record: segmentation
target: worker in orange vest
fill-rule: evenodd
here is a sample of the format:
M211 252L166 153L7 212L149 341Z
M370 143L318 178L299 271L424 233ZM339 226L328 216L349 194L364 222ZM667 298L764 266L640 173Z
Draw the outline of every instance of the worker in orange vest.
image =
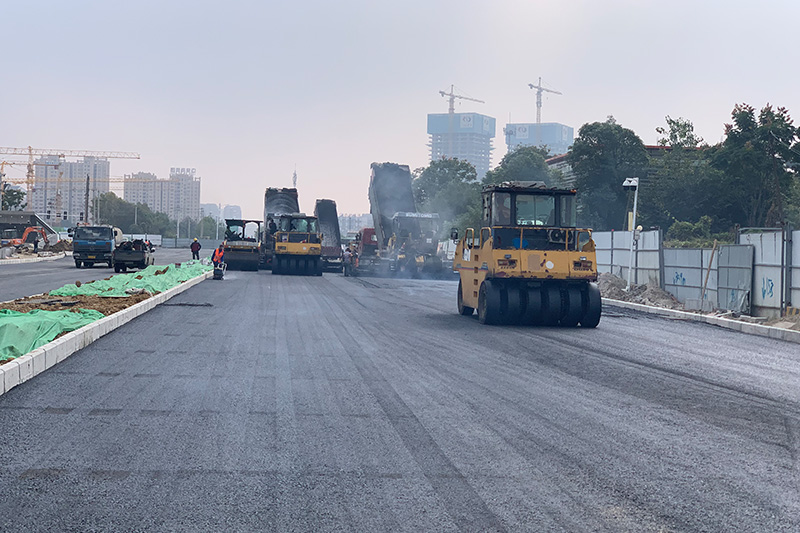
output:
M214 250L212 257L212 262L215 267L223 262L224 256L223 244L220 244L218 248Z

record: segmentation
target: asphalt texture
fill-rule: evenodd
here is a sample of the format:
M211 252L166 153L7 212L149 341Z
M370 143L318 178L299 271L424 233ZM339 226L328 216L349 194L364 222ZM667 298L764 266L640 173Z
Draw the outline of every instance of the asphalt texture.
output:
M597 330L486 326L456 313L455 281L273 276L268 272L228 272L222 281L208 280L116 330L53 368L0 397L0 530L119 531L800 531L797 452L800 429L800 354L796 345L686 321L670 320L608 306Z
M50 261L44 261L4 265L0 261L0 302L6 301L42 293L59 288L66 284L78 281L84 282L106 278L114 274L114 270L105 264L97 264L90 268L76 268L73 258L69 254L67 257ZM157 248L154 255L156 265L162 265L191 260L191 252L187 249L177 249Z

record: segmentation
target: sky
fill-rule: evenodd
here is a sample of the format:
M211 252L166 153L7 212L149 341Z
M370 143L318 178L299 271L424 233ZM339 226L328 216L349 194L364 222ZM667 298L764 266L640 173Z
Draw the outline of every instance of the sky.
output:
M139 160L111 159L113 177L143 171L167 178L171 167L194 167L202 180L200 202L241 205L244 217L262 217L264 188L290 186L296 168L301 209L312 213L316 198L335 199L339 213L367 213L370 163L390 161L418 168L429 164L427 113L447 113L448 101L438 93L455 84L456 92L485 102L456 101L456 112L480 112L498 119L491 167L495 167L506 152L502 128L508 122L536 122L535 92L527 86L541 78L544 85L564 94L543 94L542 122L559 122L575 128L613 116L619 124L634 131L647 144L654 144L667 116L692 120L696 133L712 144L721 141L735 103L748 103L759 109L768 103L787 108L792 116L800 116L800 74L796 33L800 4L795 0L753 1L541 0L403 0L272 1L132 0L25 0L0 4L3 23L0 59L0 146L138 152ZM23 167L6 171L11 177L24 174Z

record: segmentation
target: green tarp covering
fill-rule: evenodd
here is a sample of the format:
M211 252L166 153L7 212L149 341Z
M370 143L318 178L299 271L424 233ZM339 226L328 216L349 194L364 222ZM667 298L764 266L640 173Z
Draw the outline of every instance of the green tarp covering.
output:
M162 292L192 278L196 277L214 268L212 266L195 263L190 264L184 263L179 268L173 265L165 266L150 266L143 270L125 274L117 274L106 280L101 279L90 283L84 283L79 287L74 284L68 284L56 290L50 291L50 295L59 296L94 295L108 297L122 297L127 296L126 289L143 289L152 293ZM156 272L165 272L157 275Z
M50 342L62 333L73 331L104 317L99 311L79 309L72 311L68 310L52 311L35 310L25 313L15 311L0 309L0 361L16 358Z
M98 311L81 309L61 311L35 310L25 313L0 309L0 361L19 357L53 340L61 333L73 331L105 316ZM49 292L50 296L61 296L93 295L107 297L127 297L126 289L143 289L155 294L169 289L212 269L213 266L193 262L175 266L150 266L143 270L125 274L117 274L106 280L102 279L80 285L70 284Z

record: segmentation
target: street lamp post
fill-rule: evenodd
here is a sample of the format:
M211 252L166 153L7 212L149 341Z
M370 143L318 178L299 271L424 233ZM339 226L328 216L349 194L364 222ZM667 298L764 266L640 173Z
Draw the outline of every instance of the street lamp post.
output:
M634 242L638 237L636 229L636 223L638 196L639 177L633 177L631 178L627 178L623 183L623 187L627 190L634 189L634 200L632 222L629 228L631 232L631 239L629 259L629 267L628 271L626 291L630 290L633 265Z

